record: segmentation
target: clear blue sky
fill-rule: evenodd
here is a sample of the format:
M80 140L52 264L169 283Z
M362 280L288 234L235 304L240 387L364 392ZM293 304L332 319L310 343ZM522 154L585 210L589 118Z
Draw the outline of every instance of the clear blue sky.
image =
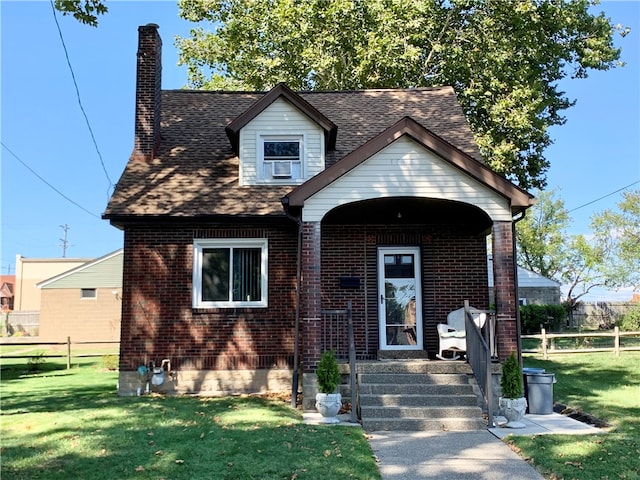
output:
M49 1L4 1L0 2L1 30L1 140L14 154L49 183L84 209L79 208L48 187L3 147L1 151L1 272L14 274L16 254L34 258L62 256L63 225L69 225L67 257L97 257L122 247L122 233L100 218L111 192L110 182L116 183L131 153L133 144L137 27L149 23L158 23L163 41L163 89L181 88L186 82L186 69L178 67L174 35L186 36L192 24L179 19L176 1L108 1L109 13L101 18L98 29L82 25L71 17L56 13L79 90L81 101L90 123L102 160L96 150L77 99L76 92ZM548 174L548 188L558 188L568 210L572 210L640 179L640 1L605 1L593 11L604 11L613 21L631 27L631 32L624 40L616 36L616 43L622 47L625 67L603 72L592 72L587 80L566 80L560 86L578 104L566 113L567 123L550 131L555 144L546 151L552 166ZM613 207L622 198L619 193L572 212L572 233L587 233L591 214Z

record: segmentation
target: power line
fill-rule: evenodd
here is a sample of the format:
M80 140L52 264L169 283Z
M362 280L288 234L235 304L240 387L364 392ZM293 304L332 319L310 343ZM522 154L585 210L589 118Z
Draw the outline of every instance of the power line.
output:
M636 184L640 183L640 180L638 180L634 182L613 192L610 193L596 199L584 204L567 211L567 213L569 213L587 206L597 202L603 199L613 195L630 187Z
M89 120L82 103L80 94L73 69L70 60L65 42L59 25L53 0L49 0L51 5L55 22L59 35L74 85L79 106L82 113L85 119L86 123L88 129L104 173L109 184L108 191L113 187L113 183L108 173L101 153L99 149Z
M0 142L3 147L17 160L26 168L39 179L49 187L65 199L71 203L84 211L90 215L96 218L101 219L101 217L95 214L90 211L67 196L55 187L52 185L34 170L21 159L8 147L3 143L5 142Z

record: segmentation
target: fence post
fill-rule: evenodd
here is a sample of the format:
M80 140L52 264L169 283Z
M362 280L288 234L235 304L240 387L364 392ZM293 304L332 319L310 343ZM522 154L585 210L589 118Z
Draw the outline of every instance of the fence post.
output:
M614 326L614 336L615 334L614 341L614 351L617 359L620 355L620 331L618 326Z
M71 343L69 335L67 338L67 369L68 371L71 367Z
M542 345L543 359L547 360L548 358L547 347L547 343L546 332L545 328L541 328L542 341Z

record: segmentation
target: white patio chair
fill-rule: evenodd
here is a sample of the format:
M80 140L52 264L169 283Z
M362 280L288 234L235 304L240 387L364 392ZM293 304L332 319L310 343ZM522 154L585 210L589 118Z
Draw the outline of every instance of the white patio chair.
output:
M439 339L439 352L436 357L443 360L456 360L460 358L462 353L466 352L465 308L460 308L449 313L447 317L447 324L437 324L437 328ZM483 327L486 320L486 313L472 307L470 307L470 311L476 324L479 328ZM443 355L443 351L452 351L452 357L448 358Z

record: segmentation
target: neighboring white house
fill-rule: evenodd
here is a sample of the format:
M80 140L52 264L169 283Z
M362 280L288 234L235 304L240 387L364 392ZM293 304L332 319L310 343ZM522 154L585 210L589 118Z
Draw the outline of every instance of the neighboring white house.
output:
M517 272L518 292L519 305L537 304L535 305L560 304L561 296L560 283L545 277L522 267L518 266ZM493 298L493 288L494 284L492 262L491 256L489 256L488 261L489 284L490 298Z

